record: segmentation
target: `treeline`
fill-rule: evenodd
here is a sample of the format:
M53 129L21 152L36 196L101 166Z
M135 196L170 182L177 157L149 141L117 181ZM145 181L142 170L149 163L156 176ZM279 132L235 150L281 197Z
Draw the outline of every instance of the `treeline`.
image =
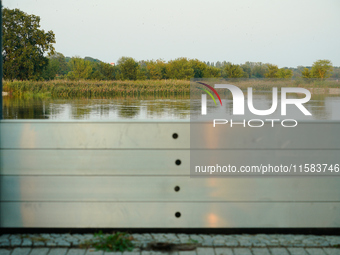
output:
M70 58L56 52L53 45L56 41L54 31L46 32L40 28L40 17L28 14L17 9L3 8L3 46L2 50L3 66L3 76L5 80L28 80L32 81L61 79L76 80L160 80L168 79L175 80L188 80L192 78L276 78L287 79L292 77L315 78L340 78L340 67L333 67L329 60L316 60L311 67L300 66L296 68L280 68L276 65L257 62L247 62L240 65L227 62L206 63L195 59L179 58L167 62L162 60L137 61L129 57L121 57L115 66L90 57L83 58L75 57Z
M82 79L95 80L158 80L167 79L188 80L191 78L216 78L220 77L225 78L290 78L294 77L313 78L326 78L331 77L336 78L340 78L340 67L333 67L329 60L318 60L310 67L286 68L278 68L278 66L273 64L266 64L259 62L247 62L241 65L231 63L226 61L213 63L203 62L196 59L178 58L167 62L160 60L137 61L130 57L121 57L115 66L90 57L81 58L79 57L65 57L62 53L57 53L49 57L49 61L47 66L42 73L41 78L45 80L61 79L78 80Z

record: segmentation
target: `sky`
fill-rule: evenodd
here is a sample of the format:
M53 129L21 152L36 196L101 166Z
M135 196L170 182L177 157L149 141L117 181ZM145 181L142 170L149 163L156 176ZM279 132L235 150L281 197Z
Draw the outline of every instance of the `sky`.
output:
M46 31L52 30L56 37L55 50L67 56L93 57L108 63L115 62L122 56L133 57L136 61L143 60L162 59L166 61L180 57L212 62L227 61L236 64L241 64L247 61L277 64L279 68L284 67L311 66L317 59L326 59L331 60L334 66L340 66L340 0L334 0L170 0L42 0L3 0L3 7L12 9L17 8L29 14L39 15L41 19L40 26Z

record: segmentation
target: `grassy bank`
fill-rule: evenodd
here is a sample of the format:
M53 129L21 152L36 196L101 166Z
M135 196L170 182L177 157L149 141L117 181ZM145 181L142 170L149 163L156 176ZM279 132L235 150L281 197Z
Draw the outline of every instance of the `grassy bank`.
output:
M108 96L141 95L163 95L190 94L190 81L182 80L155 80L133 81L88 81L84 80L80 81L56 80L51 81L5 81L3 85L3 90L17 96L31 94L44 96L49 95L53 97L76 97L83 96L87 97Z
M84 80L80 81L58 80L51 81L4 81L3 90L13 95L18 96L33 97L31 96L46 97L109 97L115 96L152 95L158 96L171 95L190 95L190 81L184 80L151 80L129 81L90 81ZM335 80L327 80L323 81L317 80L310 80L308 81L300 79L293 80L289 79L283 80L278 79L274 80L267 79L255 80L250 79L244 80L234 80L228 80L228 83L234 84L244 89L251 86L256 90L265 90L274 87L305 87L309 88L314 87L339 87L340 83ZM215 83L221 83L220 79L208 81L211 85ZM197 92L202 93L198 89Z

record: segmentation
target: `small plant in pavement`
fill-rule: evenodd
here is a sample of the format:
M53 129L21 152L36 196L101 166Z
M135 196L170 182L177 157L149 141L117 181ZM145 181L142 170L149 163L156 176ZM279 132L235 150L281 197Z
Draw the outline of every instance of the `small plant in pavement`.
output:
M134 247L133 242L132 244L133 237L128 235L127 233L121 232L117 232L109 235L105 235L102 231L97 232L99 233L94 234L94 239L92 240L88 240L80 246L91 247L92 247L96 249L97 250L110 251L121 251L119 252L128 251L132 251Z

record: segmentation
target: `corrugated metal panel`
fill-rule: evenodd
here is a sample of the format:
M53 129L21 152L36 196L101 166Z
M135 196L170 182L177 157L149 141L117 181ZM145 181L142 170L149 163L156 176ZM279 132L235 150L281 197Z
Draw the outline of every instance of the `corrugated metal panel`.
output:
M238 202L228 203L213 203L175 202L171 203L159 202L124 202L118 203L96 202L39 202L34 203L2 202L2 208L4 215L1 220L2 227L36 227L43 228L50 227L73 228L81 227L86 228L176 228L245 228L253 227L260 228L294 227L299 228L310 228L339 227L340 221L340 203L331 202L313 203L283 203ZM177 212L182 215L178 218L174 216Z
M254 227L340 227L340 177L280 177L258 178L244 177L222 178L190 178L190 132L195 132L195 128L191 129L189 123L80 122L24 121L0 121L1 197L1 227L15 228L28 227L64 227L68 228L89 227L163 228L244 227L250 228ZM211 124L204 129L197 130L197 135L203 138L199 141L191 141L198 153L216 155L228 151L228 155L224 160L232 159L241 164L246 158L248 163L277 162L297 163L307 161L311 162L321 159L336 163L339 157L339 123L325 123L314 125L306 125L302 122L297 128L261 128L251 132L243 127L224 130L217 129L219 140L213 142L204 139L205 132L212 132ZM213 144L218 150L206 150ZM174 164L177 159L182 160L180 165ZM174 133L178 134L178 139L173 138ZM180 217L175 216L176 211L180 213ZM177 185L180 189L175 191Z
M190 154L189 150L133 150L129 149L125 150L92 150L88 149L84 150L58 150L27 149L23 150L2 150L2 173L12 175L190 175L189 166ZM175 165L176 159L182 159L182 165Z
M83 202L116 202L125 201L134 202L138 201L151 202L194 202L276 202L280 201L291 202L338 202L340 195L340 178L329 177L307 178L296 177L256 178L247 177L237 178L190 178L186 176L179 177L173 176L122 176L116 177L108 176L3 176L1 185L2 189L2 201L29 202L72 202L76 201Z
M340 149L340 136L338 135L340 128L340 122L304 122L300 121L296 127L282 127L279 123L272 127L270 123L266 123L262 128L243 127L243 125L237 125L231 128L227 125L218 125L214 128L212 123L201 124L191 124L190 130L192 137L200 137L203 139L196 139L191 142L191 149L199 148L212 149ZM214 134L213 136L209 136L208 134Z
M1 126L1 148L4 149L132 149L163 149L189 149L190 145L190 132L189 124L150 123L126 123L100 122L96 123L76 122L10 122L2 121ZM180 133L179 139L173 139L173 133Z

